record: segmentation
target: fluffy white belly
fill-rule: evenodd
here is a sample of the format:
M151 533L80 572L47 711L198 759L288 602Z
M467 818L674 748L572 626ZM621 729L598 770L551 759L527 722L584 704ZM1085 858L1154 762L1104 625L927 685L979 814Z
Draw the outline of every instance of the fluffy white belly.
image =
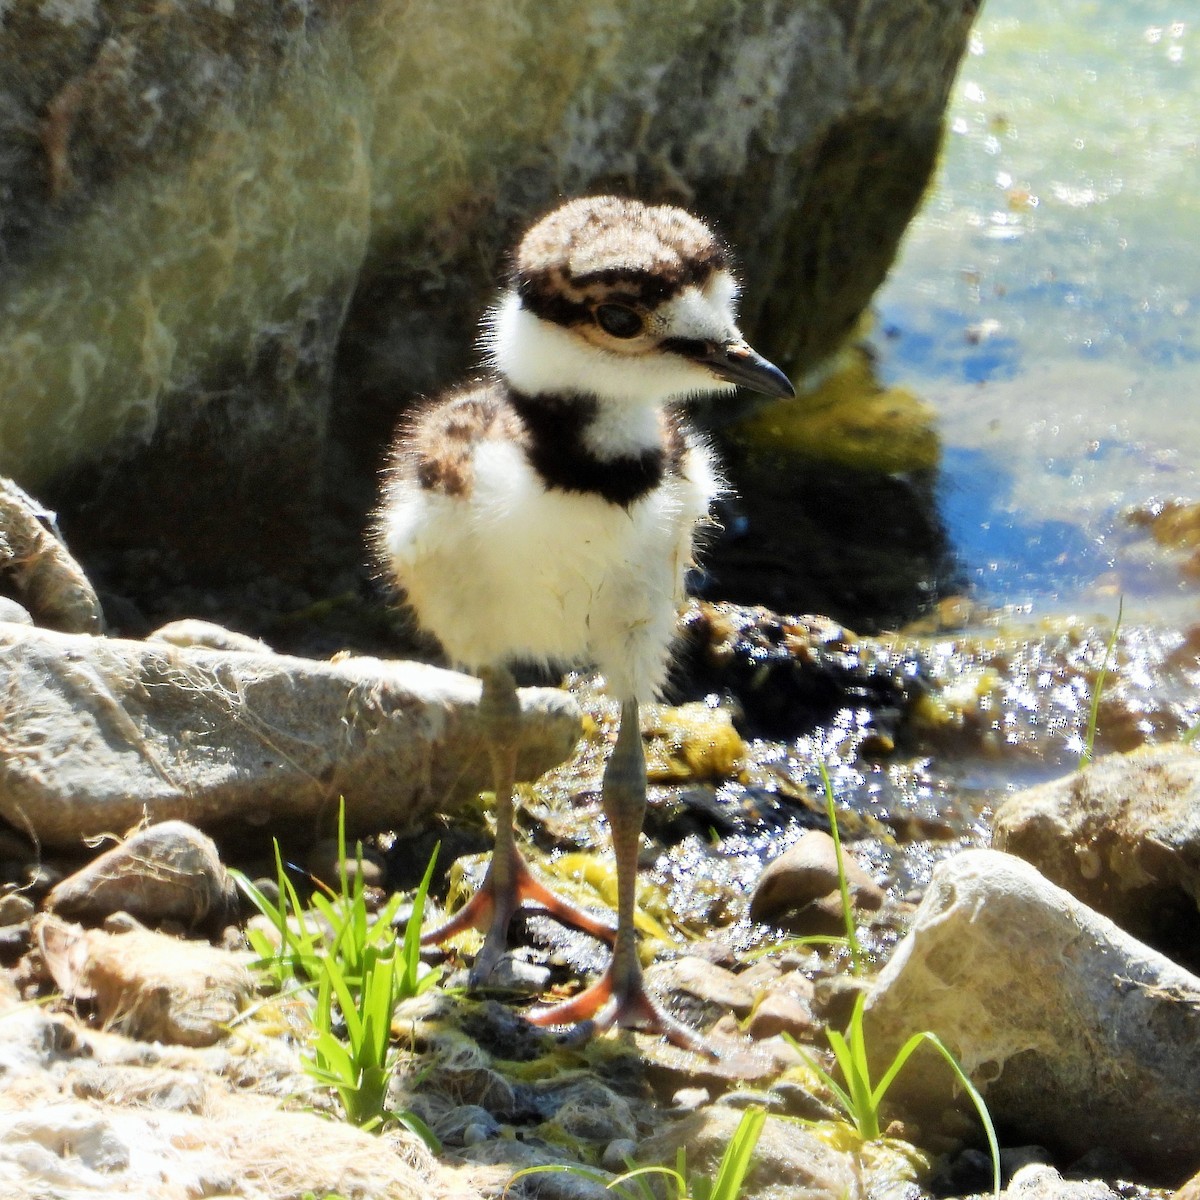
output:
M450 496L412 483L391 495L384 538L394 570L423 626L436 635L454 661L471 669L494 663L524 661L555 665L594 664L602 670L615 694L650 699L662 687L696 524L706 515L714 487L705 451L693 451L694 467L625 509L594 495L545 490L516 447L493 442L481 445L474 456L475 484L468 496Z

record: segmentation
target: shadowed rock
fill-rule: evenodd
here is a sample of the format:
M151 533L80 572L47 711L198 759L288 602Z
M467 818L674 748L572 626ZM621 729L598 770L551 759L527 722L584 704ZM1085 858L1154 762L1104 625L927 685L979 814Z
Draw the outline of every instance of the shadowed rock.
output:
M171 920L188 929L203 929L215 934L237 911L237 888L222 864L214 841L183 821L166 821L138 831L55 886L46 898L46 908L60 916L93 923L121 911L148 925Z
M66 632L99 633L103 631L104 621L99 601L93 587L57 532L54 514L45 509L11 480L0 476L0 583L13 594L9 599L18 603L32 618L33 622ZM24 623L19 612L0 610L0 619Z

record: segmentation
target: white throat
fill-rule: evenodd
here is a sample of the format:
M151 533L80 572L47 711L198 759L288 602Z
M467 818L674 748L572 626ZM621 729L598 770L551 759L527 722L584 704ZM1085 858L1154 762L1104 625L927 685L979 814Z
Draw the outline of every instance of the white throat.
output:
M671 354L626 355L604 349L551 322L542 319L523 307L515 292L508 292L487 316L483 341L493 367L513 388L528 395L549 394L586 394L596 396L603 410L615 410L613 419L629 421L635 409L659 409L667 402L694 395L733 390L733 385L717 379L708 369Z

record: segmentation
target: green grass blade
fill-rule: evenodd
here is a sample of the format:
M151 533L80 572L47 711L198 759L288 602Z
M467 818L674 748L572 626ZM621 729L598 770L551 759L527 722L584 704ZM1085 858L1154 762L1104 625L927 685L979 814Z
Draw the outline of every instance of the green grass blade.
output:
M766 1110L755 1105L745 1111L723 1156L713 1183L709 1200L737 1200L749 1171L757 1144L766 1121ZM701 1199L692 1191L696 1200Z
M844 936L815 934L786 938L751 950L743 956L746 961L755 961L770 954L808 946L826 945L849 949L849 942Z
M873 1102L869 1077L860 1070L856 1057L842 1034L834 1030L826 1030L827 1037L833 1050L844 1079L848 1096L847 1113L862 1137L867 1140L877 1138L879 1133L877 1109Z
M1094 744L1097 730L1098 712L1100 702L1123 617L1123 594L1119 600L1118 608L1115 624L1106 646L1104 657L1093 688L1084 745L1078 764L1080 771L1089 766L1093 760Z
M389 1111L388 1116L399 1125L420 1137L434 1154L440 1154L443 1148L440 1140L430 1127L415 1113L409 1110Z
M347 1031L347 1039L352 1046L361 1044L363 1040L363 1024L354 997L338 963L333 958L325 958L322 962L322 983L327 980L337 1000Z
M971 1100L983 1124L989 1147L993 1169L993 1200L999 1200L1001 1187L1000 1160L998 1144L994 1126L983 1097L951 1052L936 1034L926 1030L919 1036L930 1044L938 1051L954 1073L964 1090Z
M880 1103L908 1059L919 1045L933 1035L926 1031L914 1034L908 1039L897 1053L889 1067L874 1090L873 1099L876 1104Z
M831 835L834 843L842 911L854 974L860 974L865 966L865 961L857 936L857 927L846 874L831 779L823 759L817 762L824 791Z
M606 1174L598 1170L575 1164L541 1164L524 1168L514 1173L507 1181L502 1196L502 1200L514 1184L520 1179L538 1174L553 1173L569 1173L607 1187L612 1187L616 1181L610 1182Z
M419 994L437 978L431 971L426 983L419 977L420 959L420 939L426 901L440 850L440 841L434 848L428 864L414 897L412 909L406 924L400 956L402 965L400 988L400 998L408 998Z
M818 1078L819 1082L830 1090L845 1113L849 1116L853 1107L853 1102L850 1096L841 1086L834 1077L808 1049L803 1046L789 1033L785 1031L782 1035L784 1039L801 1057Z

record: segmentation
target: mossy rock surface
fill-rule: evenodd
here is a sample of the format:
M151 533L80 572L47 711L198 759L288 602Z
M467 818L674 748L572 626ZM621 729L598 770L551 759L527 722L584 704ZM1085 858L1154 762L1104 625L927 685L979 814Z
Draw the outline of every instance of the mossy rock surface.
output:
M453 15L432 0L300 1L290 4L67 0L9 11L0 30L0 258L0 469L59 509L72 542L93 561L120 550L116 584L132 592L154 586L154 569L189 582L296 574L307 561L357 563L375 466L392 421L410 401L470 368L477 321L515 231L563 194L610 189L689 205L720 227L744 261L744 326L763 351L799 375L843 340L886 271L937 155L944 106L974 10L945 0L914 8L901 0L811 1L800 5L692 0L665 22L650 0L529 1L465 0Z

